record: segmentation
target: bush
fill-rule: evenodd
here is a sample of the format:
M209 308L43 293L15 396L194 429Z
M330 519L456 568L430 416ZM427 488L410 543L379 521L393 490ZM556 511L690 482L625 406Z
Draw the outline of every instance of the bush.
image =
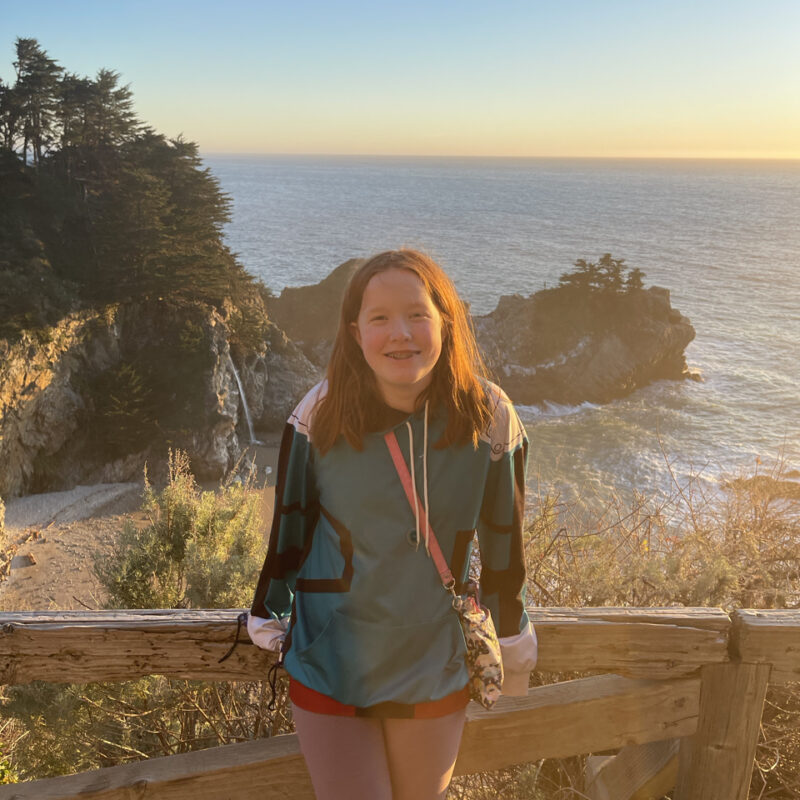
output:
M169 479L165 489L156 492L145 477L143 512L148 516L148 524L140 530L130 519L125 522L120 538L111 554L96 563L96 573L110 595L113 608L231 608L249 604L263 559L259 496L248 486L235 482L216 491L199 491L190 470L188 457L181 451L171 451L169 458Z
M3 704L4 717L11 720L8 731L0 731L0 739L21 779L30 780L271 735L288 730L286 684L280 682L278 709L270 713L266 682L200 682L151 676L139 680L114 684L65 685L40 683L7 688ZM97 574L109 594L109 607L231 608L249 605L264 555L259 507L260 499L251 483L235 483L220 488L218 492L200 491L191 474L186 454L176 450L169 455L169 478L166 486L158 491L146 480L143 507L148 522L140 527L127 520L113 553L96 563Z

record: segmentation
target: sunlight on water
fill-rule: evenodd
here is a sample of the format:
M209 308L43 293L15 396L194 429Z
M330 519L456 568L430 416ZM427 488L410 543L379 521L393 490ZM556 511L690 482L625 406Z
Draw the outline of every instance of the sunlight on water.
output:
M343 260L402 245L421 247L441 261L477 314L492 310L501 294L528 294L556 281L580 257L595 259L606 251L647 272L646 283L670 288L673 305L691 319L698 335L687 351L688 364L701 370L705 383L660 382L608 406L519 408L531 436L531 484L602 491L613 486L666 491L669 487L668 458L677 477L701 468L705 480L777 456L781 448L791 464L800 465L800 170L798 162L683 162L504 159L465 159L216 157L206 161L234 201L234 218L227 230L227 241L246 267L274 289L317 282Z

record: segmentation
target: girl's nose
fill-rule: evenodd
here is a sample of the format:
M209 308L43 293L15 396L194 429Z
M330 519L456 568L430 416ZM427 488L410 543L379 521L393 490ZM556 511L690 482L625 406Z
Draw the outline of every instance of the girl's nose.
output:
M391 333L394 340L406 340L411 339L410 328L406 320L399 318L393 324Z

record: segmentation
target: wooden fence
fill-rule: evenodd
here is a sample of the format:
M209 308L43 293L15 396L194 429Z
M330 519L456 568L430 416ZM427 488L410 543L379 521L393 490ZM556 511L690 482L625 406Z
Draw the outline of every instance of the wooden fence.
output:
M538 670L551 673L590 672L593 676L532 688L524 698L503 698L491 713L471 703L455 774L489 771L545 758L614 751L616 755L592 756L587 763L587 796L595 800L625 800L660 796L675 786L675 800L736 800L747 796L767 683L800 680L800 611L742 611L729 616L720 610L701 608L627 608L529 609L541 644ZM0 683L120 681L152 674L203 680L264 679L271 657L244 640L223 665L217 660L229 649L236 627L236 610L134 610L89 612L0 612ZM313 791L294 735L285 735L0 788L0 800L131 800L148 796L162 800L311 800Z

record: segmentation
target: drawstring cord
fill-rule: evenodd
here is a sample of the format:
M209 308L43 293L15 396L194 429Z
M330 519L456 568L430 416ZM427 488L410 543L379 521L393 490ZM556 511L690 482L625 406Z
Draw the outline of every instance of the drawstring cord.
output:
M218 661L218 663L222 663L230 657L236 648L239 642L239 635L242 624L246 623L248 615L247 611L240 613L237 617L237 626L235 638L233 643L229 649Z
M409 437L409 454L411 469L411 481L414 492L415 501L414 506L416 539L415 537L416 549L418 549L420 537L419 516L419 505L416 493L415 474L415 464L413 438L413 434L410 422L406 421Z
M424 411L423 460L423 485L424 499L425 521L425 538L426 552L430 557L429 535L430 537L428 485L427 464L428 430L428 401L426 400Z
M280 652L277 658L268 671L267 679L271 694L271 698L267 707L270 712L274 711L276 704L276 697L278 674L278 670L284 666L284 643L282 643ZM233 643L229 649L217 662L222 663L230 657L239 643L239 635L242 625L247 623L248 612L241 612L237 617L237 626L235 638Z
M424 502L423 506L425 525L424 533L426 552L430 556L429 535L429 511L428 488L427 461L428 429L428 401L426 401L424 408L423 453L423 494ZM419 548L420 535L419 510L420 501L416 490L413 433L411 423L407 420L405 424L408 430L409 438L409 450L411 481L415 501L414 505L416 534L416 549Z
M278 673L279 669L283 667L284 663L284 644L282 643L281 649L277 658L269 670L267 678L271 696L267 709L271 712L275 710L276 705L277 687Z

